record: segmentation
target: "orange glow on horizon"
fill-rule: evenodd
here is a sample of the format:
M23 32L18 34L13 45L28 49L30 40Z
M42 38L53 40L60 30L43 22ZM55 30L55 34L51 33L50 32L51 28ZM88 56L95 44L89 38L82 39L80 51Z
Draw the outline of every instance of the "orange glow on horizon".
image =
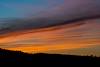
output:
M54 46L49 45L35 46L29 46L23 47L19 47L15 48L17 47L13 48L6 48L10 50L21 51L31 53L37 53L49 51L53 50L57 50L68 49L72 49L79 48L88 47L86 45L82 45L81 43L81 45L73 46L73 43L72 45L70 44L68 45L64 44L66 45L63 44L59 45L52 45ZM89 46L89 45L88 44L88 46Z

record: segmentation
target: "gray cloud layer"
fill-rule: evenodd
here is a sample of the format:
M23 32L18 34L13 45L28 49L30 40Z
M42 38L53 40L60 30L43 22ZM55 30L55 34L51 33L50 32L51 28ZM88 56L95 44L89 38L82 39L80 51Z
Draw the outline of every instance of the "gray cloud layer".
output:
M100 15L100 6L99 4L100 0L83 0L85 1L81 0L66 0L66 4L65 2L64 5L57 7L53 8L50 10L42 12L38 15L30 19L31 18L23 19L19 19L7 20L5 19L0 21L0 34L6 33L14 31L24 30L29 29L36 29L48 27L52 26L65 24L70 23L73 21L77 21L81 19L86 19L92 17L99 17ZM76 2L73 2L74 1Z

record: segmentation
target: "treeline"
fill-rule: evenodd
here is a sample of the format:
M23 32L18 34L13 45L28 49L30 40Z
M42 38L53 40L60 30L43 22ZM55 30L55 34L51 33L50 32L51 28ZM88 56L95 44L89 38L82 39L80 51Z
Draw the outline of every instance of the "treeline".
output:
M53 67L54 65L57 66L62 66L63 67L63 66L67 67L68 66L80 66L78 67L83 66L96 66L94 67L100 66L100 57L88 56L81 56L71 55L67 55L53 54L38 53L36 54L30 54L19 51L13 51L2 49L0 49L0 65L12 65L21 66L19 65L27 66L25 65L32 66L37 66L35 67L39 66L43 67L41 66L52 66Z

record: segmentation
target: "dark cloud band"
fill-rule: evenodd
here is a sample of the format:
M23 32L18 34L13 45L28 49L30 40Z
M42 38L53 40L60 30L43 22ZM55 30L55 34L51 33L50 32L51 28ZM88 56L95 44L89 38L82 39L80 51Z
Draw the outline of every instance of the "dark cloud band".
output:
M94 16L92 17L87 17L79 18L71 20L64 21L54 20L47 20L46 18L41 20L40 19L36 20L17 20L7 21L3 23L1 23L0 28L0 34L8 33L11 32L24 30L37 29L45 28L57 26L68 24L76 23L76 22L90 19L94 19L97 18L95 19L100 18L100 16Z

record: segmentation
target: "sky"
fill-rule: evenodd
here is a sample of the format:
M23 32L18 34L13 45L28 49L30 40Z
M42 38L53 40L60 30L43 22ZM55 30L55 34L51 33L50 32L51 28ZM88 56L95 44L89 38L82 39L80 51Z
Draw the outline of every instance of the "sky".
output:
M99 0L0 0L0 48L2 48L12 50L16 50L31 53L36 53L43 52L52 53L67 54L86 55L91 55L91 54L95 55L100 56L100 53L98 52L100 49L100 9Z
M31 14L34 15L38 13L39 12L47 10L53 7L54 6L56 6L64 3L64 0L0 0L0 18L20 18L27 17L27 15L31 16Z

